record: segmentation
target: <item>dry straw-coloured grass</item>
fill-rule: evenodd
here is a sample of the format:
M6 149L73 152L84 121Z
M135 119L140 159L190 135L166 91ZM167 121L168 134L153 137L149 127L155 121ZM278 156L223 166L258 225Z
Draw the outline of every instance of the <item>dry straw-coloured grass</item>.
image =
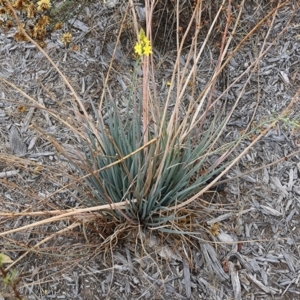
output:
M143 56L139 64L142 68L142 84L137 76L133 81L131 102L136 119L132 118L132 112L128 111L129 121L120 114L114 105L112 91L104 88L99 103L91 103L93 111L87 111L72 85L43 48L31 38L21 25L19 30L44 56L52 65L72 94L72 115L64 116L55 111L48 109L13 83L1 77L1 81L27 99L29 105L46 112L54 118L64 127L68 128L84 146L71 155L58 141L48 135L36 124L31 124L31 129L48 141L76 167L74 174L64 173L69 182L62 185L59 178L64 171L55 166L43 166L44 179L56 184L58 188L42 199L7 179L0 179L2 185L10 189L17 189L19 193L36 199L39 207L46 207L47 211L37 211L32 207L23 208L21 212L9 211L0 213L3 225L23 216L31 217L32 223L1 232L0 237L5 238L5 243L12 243L11 234L21 233L33 228L43 228L42 225L63 221L68 222L68 226L35 241L34 246L25 248L25 252L5 270L15 267L19 261L34 251L39 251L42 245L47 244L54 238L73 230L78 227L82 228L86 241L90 241L89 232L101 232L100 243L97 251L108 250L131 230L142 236L141 226L171 234L178 233L174 240L189 241L193 246L193 239L204 240L210 232L195 220L203 218L207 203L201 197L208 191L273 127L280 118L285 117L299 98L300 89L285 108L277 117L254 128L248 126L240 138L227 144L220 145L222 135L252 75L258 67L260 61L276 41L285 32L286 26L271 42L267 42L277 11L288 2L280 2L234 45L234 37L240 25L244 1L237 7L233 7L232 1L223 1L215 10L204 39L201 40L204 25L208 22L204 19L205 1L196 1L183 32L179 22L176 23L176 46L177 56L174 66L168 94L161 111L156 82L155 58ZM272 21L258 56L238 78L226 88L218 98L214 96L215 87L222 72L236 52L242 47L267 20ZM220 33L219 57L212 76L202 91L195 89L199 63L221 19L224 25ZM226 113L219 101L242 76L249 76L234 103ZM63 191L76 191L80 207L72 208L57 207L50 200ZM28 159L1 154L1 160L6 164L14 164L16 168L28 171L29 166L34 170L38 165ZM131 18L137 37L140 26L132 0L128 4L126 12L118 34L115 53L127 18ZM146 0L146 36L153 40L152 16L155 12L156 1ZM180 20L182 8L179 0L174 2L172 9L176 21ZM251 134L253 140L233 159L231 154L238 149L242 140L249 139ZM107 87L113 69L114 56L113 54L103 87ZM114 110L105 121L102 114L109 104ZM180 112L188 93L191 97L184 115ZM8 1L16 22L20 25L20 20ZM196 212L191 208L196 204L204 209ZM186 56L186 62L183 66L180 62L183 52ZM109 181L105 182L109 175L115 186L111 187ZM253 137L253 135L262 125L266 127ZM138 96L140 83L142 86L142 98ZM209 166L212 156L219 157ZM106 234L98 229L102 226L106 228ZM22 244L17 241L18 249L22 249ZM189 40L188 51L184 48ZM169 106L174 107L170 113Z

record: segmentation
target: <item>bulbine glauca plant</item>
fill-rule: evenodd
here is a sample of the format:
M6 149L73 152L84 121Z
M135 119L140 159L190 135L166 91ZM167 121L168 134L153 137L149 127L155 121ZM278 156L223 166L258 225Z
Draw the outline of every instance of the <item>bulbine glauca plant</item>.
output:
M96 109L92 103L97 125L96 134L92 129L92 124L87 122L89 142L86 157L78 159L76 163L77 168L86 179L85 181L89 187L92 195L86 205L97 205L114 204L125 201L129 203L128 207L125 211L115 210L111 213L106 215L119 222L126 220L136 224L144 224L151 227L157 227L168 223L176 219L175 214L176 206L198 193L212 177L221 172L227 164L219 165L198 177L199 170L205 170L209 157L218 151L210 150L224 123L220 122L217 131L214 125L221 116L216 116L215 120L207 130L200 134L201 138L196 145L193 141L198 133L193 127L186 131L189 126L184 120L180 126L178 118L179 111L177 107L170 116L165 109L162 113L153 108L157 105L148 99L149 87L147 81L149 69L145 67L145 60L137 62L143 64L143 97L139 98L136 94L138 81L134 73L131 90L131 105L125 115L121 115L113 101L108 100L112 108L106 120L99 114L100 108ZM151 43L144 30L140 29L134 49L139 58L148 59L152 51Z

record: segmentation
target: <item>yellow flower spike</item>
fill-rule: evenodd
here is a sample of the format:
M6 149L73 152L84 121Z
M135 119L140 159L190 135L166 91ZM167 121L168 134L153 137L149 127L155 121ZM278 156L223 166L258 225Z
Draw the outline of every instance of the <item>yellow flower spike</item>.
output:
M144 56L142 55L149 56L151 53L152 55L152 47L150 41L145 34L145 33L143 29L140 29L139 36L139 40L136 44L134 48L135 53L139 55L137 56Z

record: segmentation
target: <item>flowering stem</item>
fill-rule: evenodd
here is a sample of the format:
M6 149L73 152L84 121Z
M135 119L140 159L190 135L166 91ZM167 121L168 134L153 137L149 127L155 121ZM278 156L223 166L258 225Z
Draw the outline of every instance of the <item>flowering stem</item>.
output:
M143 59L143 111L142 115L143 121L143 129L144 143L145 145L148 141L149 135L148 137L147 130L149 125L148 110L148 57L144 56Z
M148 107L149 103L148 102L148 85L149 59L149 55L152 54L152 47L150 41L147 37L143 29L141 29L138 36L138 41L136 44L134 48L136 54L141 58L143 66L143 95L142 102L143 100L142 107L143 111L142 112L142 117L143 131L144 143L145 145L148 141L149 137L147 133L148 131L149 122Z

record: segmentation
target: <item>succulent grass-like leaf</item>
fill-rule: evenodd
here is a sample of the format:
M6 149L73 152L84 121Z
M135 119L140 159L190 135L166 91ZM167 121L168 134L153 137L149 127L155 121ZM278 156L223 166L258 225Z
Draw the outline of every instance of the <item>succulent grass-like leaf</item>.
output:
M195 138L193 130L184 140L180 142L180 135L174 138L167 135L167 122L158 137L150 129L146 133L150 139L157 137L157 141L138 151L143 145L144 137L142 132L141 107L136 108L133 115L129 114L125 118L120 116L115 105L112 105L112 109L105 122L98 114L97 109L93 108L97 118L98 130L98 136L94 135L91 130L87 130L90 143L84 162L77 167L83 175L90 174L85 180L92 194L89 205L101 205L129 200L130 205L123 213L117 210L107 214L119 221L124 220L124 213L129 219L154 227L175 220L176 216L168 213L168 208L184 201L202 189L211 177L221 172L225 165L205 173L200 176L198 171L204 169L210 155L209 151L219 132L214 127L217 122L212 122L211 126L202 134L197 145L192 145ZM174 125L174 134L176 129Z

